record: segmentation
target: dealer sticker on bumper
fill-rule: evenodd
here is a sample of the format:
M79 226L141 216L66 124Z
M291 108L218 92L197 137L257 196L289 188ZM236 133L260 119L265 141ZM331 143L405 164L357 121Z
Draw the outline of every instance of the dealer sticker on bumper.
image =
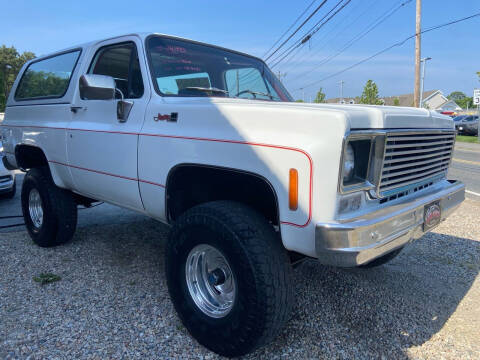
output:
M424 211L424 218L423 231L427 231L431 229L439 224L441 220L441 208L438 202L436 202L425 206Z

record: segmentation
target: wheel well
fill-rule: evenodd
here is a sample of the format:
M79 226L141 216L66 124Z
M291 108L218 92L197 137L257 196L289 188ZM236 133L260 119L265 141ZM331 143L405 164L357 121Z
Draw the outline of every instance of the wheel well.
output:
M231 200L243 203L255 209L265 216L268 221L275 225L279 225L278 200L272 185L264 177L251 173L232 169L209 166L185 164L174 167L168 175L166 187L166 207L168 219L174 221L184 212L192 207L202 203L220 200Z
M27 145L17 145L15 149L15 156L18 167L22 169L27 169L39 167L48 165L48 162L43 151L39 148L35 146Z

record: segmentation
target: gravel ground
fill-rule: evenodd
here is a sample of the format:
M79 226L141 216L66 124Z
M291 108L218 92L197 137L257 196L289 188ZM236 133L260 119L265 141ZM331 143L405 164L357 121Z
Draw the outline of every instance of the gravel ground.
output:
M34 246L25 232L0 233L0 358L83 358L94 359L117 358L219 358L193 341L179 321L168 296L163 268L164 241L168 228L150 219L127 224L101 225L79 228L72 243L56 248L44 249ZM480 228L479 221L480 203L468 199L448 221L404 250L401 255L385 266L369 270L357 269L343 270L323 266L309 260L295 269L295 284L298 301L290 322L274 343L249 356L249 358L330 359L410 358L415 359L439 358L454 359L480 359ZM32 278L46 272L61 276L60 281L42 286Z

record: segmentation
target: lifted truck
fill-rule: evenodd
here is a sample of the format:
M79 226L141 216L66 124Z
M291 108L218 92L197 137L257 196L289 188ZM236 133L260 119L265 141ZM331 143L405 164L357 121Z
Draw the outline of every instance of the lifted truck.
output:
M455 140L455 126L449 118L424 109L378 106L297 104L261 59L208 44L157 34L133 34L80 45L32 60L19 73L8 100L5 120L1 125L5 150L3 161L8 168L26 171L21 196L25 224L33 241L44 248L62 244L73 238L77 220L77 205L103 201L134 210L172 226L165 252L168 288L176 310L189 332L204 346L222 355L236 356L248 353L269 342L288 321L293 300L291 272L292 260L302 256L316 258L320 263L345 267L381 265L396 256L404 246L439 224L464 200L464 184L446 179Z

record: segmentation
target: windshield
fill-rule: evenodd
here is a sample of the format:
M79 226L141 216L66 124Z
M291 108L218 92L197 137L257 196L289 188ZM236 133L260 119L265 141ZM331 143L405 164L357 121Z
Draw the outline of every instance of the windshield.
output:
M291 97L284 87L263 62L255 58L219 48L187 41L157 36L152 36L147 41L147 50L154 84L158 93L164 96L207 96L241 98L276 101L292 101Z

